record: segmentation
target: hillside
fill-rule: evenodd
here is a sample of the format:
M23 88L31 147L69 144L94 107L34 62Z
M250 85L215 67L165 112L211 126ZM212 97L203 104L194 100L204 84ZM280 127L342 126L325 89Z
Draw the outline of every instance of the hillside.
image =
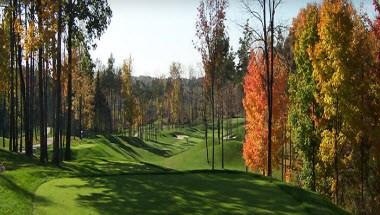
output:
M163 130L157 142L149 141L144 142L136 138L131 138L120 135L95 136L81 141L76 140L73 147L75 160L71 162L65 162L61 169L50 166L42 166L36 161L20 156L13 156L8 152L0 149L0 158L9 169L5 172L0 174L0 214L56 214L65 210L69 214L116 214L120 213L147 214L264 214L342 214L346 213L316 194L250 173L245 173L245 168L241 156L241 142L234 140L225 143L225 170L221 170L220 156L221 152L221 145L216 145L215 156L217 171L210 171L210 164L206 161L204 144L200 127L175 130ZM240 125L234 128L234 132L239 133ZM189 138L178 139L179 134Z

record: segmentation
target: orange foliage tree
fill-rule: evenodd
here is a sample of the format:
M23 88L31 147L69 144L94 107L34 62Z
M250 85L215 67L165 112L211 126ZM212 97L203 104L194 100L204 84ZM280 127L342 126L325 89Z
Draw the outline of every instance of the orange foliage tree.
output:
M266 85L266 78L264 58L262 53L252 51L247 73L244 79L244 96L243 103L246 115L245 136L245 142L243 148L243 157L248 167L255 171L262 171L265 175L265 171L267 163L267 146L268 142L267 135L268 130L266 124L268 114L268 110ZM280 58L275 57L274 62L275 73L274 74L273 97L273 137L272 154L275 155L280 152L280 148L284 140L284 128L287 116L287 103L286 86L288 74ZM280 160L278 156L274 156L274 163L278 164Z
M265 123L266 121L267 105L265 85L265 78L264 80L265 73L263 61L263 55L252 52L251 57L246 76L245 76L243 85L244 89L244 94L243 104L246 114L245 137L245 141L243 149L243 156L247 166L254 170L265 171L267 153L266 149L267 139L267 128Z

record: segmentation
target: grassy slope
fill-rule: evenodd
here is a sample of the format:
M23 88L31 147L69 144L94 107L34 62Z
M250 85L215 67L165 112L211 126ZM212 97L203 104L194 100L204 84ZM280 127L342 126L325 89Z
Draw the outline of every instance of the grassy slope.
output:
M0 174L0 214L32 214L32 202L35 197L34 193L40 185L50 180L59 178L79 176L112 175L136 171L142 172L151 171L158 168L141 164L125 154L124 155L118 147L113 147L107 139L102 138L89 139L80 144L75 141L74 148L74 155L78 160L71 162L66 162L61 168L57 168L50 165L45 166L40 164L37 159L31 159L21 155L15 155L0 148L0 163L4 162L7 168L6 172ZM44 198L37 197L35 200L44 200Z
M0 214L54 214L65 211L71 214L114 214L132 212L136 214L190 214L271 214L338 214L344 212L315 194L276 181L271 182L263 177L236 171L220 171L213 173L207 170L211 166L206 162L204 143L201 138L203 134L199 127L192 129L182 129L180 133L190 136L189 140L178 140L174 137L175 131L164 131L157 142L144 142L134 138L128 138L121 136L101 136L87 139L79 143L75 141L73 148L75 160L64 164L63 168L59 169L49 166L40 166L37 161L22 157L17 157L7 152L0 150L0 161L7 160L7 166L13 169L0 175ZM241 144L237 141L231 141L225 144L225 164L227 169L234 170L245 170L241 157ZM216 167L220 169L220 162L221 146L217 144L215 156ZM240 128L236 127L233 133L239 133Z
M59 171L55 168L49 166L43 167L38 165L37 161L21 156L15 156L7 152L0 150L0 162L6 160L5 164L7 167L7 171L0 174L0 214L28 214L28 212L32 210L32 203L34 196L34 191L43 183L62 174L64 177L64 173Z
M336 214L340 213L333 206L328 204L315 194L300 190L294 194L289 194L283 190L295 190L278 182L271 183L265 179L251 174L245 174L234 172L223 172L213 173L206 171L199 172L150 174L152 175L137 174L114 177L101 177L67 178L49 181L41 186L37 191L37 195L49 200L49 202L37 202L35 214L55 214L59 211L69 211L73 214L119 214L123 211L123 214ZM309 200L302 203L296 197Z

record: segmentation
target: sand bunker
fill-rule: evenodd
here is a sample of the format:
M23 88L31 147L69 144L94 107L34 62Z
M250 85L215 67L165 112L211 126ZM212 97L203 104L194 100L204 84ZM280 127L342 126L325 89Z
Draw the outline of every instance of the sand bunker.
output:
M189 136L185 135L176 135L176 139L181 140L189 138Z

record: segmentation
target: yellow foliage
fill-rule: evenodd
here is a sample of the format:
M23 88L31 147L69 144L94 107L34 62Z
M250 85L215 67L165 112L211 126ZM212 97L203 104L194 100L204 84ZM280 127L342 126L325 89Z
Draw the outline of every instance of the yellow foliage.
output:
M322 132L322 141L320 145L319 156L322 162L328 165L332 165L334 160L334 131L332 131L326 130Z
M5 29L4 23L0 25L0 93L4 93L7 92L8 88L8 77L7 73L8 69L8 59L9 53L7 37Z
M28 29L26 33L25 39L24 48L26 52L26 56L31 53L35 51L37 51L36 50L38 46L38 40L37 35L35 22L32 20L30 21L29 22Z

